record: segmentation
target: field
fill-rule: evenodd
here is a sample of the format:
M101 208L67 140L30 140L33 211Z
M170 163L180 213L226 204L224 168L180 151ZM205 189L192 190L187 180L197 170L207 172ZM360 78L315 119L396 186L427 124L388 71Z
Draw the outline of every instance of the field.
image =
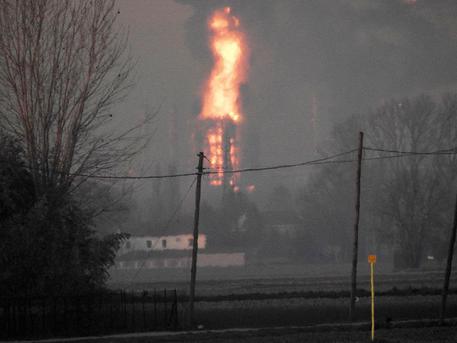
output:
M346 322L348 318L348 309L349 301L347 297L335 298L297 298L286 299L249 300L237 301L203 302L196 303L196 316L198 323L207 328L256 327L291 326L297 326L327 323L339 323ZM392 321L412 319L430 319L439 317L440 296L401 296L395 297L383 296L376 299L376 314L377 322L382 325L387 325ZM370 301L368 297L362 297L357 304L357 321L366 321L370 320ZM453 317L457 316L457 296L453 295L449 299L448 314Z
M314 325L324 323L342 323L348 320L349 293L349 266L341 266L335 270L330 267L315 268L311 266L284 266L281 268L273 267L254 270L248 268L238 269L201 270L197 286L196 319L199 325L208 329L218 329L235 328ZM397 273L381 272L376 275L376 320L379 325L387 325L391 322L410 319L432 319L439 317L440 301L440 292L443 274L438 270L401 272ZM161 275L156 282L146 282L153 279L155 271L146 271L134 282L129 283L123 282L117 274L117 280L113 279L112 287L126 287L132 289L153 289L170 288L177 289L181 297L180 313L183 318L188 305L185 300L188 284L185 279L186 271L182 270L177 272L168 270L167 273L173 273L174 280L166 281L166 273ZM367 321L370 317L369 279L366 268L360 272L358 279L359 298L357 304L357 321ZM457 296L455 288L456 273L451 281L452 294L448 297L448 316L457 318Z
M349 264L333 265L251 265L241 268L199 268L197 275L197 295L208 296L237 294L296 292L313 291L341 291L350 289L350 278L351 268ZM111 288L122 288L142 290L156 288L174 288L187 291L190 278L190 269L172 269L150 270L144 269L142 270L112 270L110 284ZM391 272L391 268L385 268L381 264L376 266L375 277L376 290L381 291L389 290L393 288L401 289L418 288L441 288L444 273L441 269L414 271ZM369 268L366 263L361 263L358 268L358 288L369 289ZM451 286L457 281L457 272L453 272Z
M371 342L369 330L341 330L335 329L325 330L320 330L312 332L298 328L280 328L282 329L245 331L239 330L233 331L203 332L172 334L159 334L131 335L122 337L111 337L74 340L73 343L144 343L173 342L184 342L201 343L205 342L218 343L287 343L295 342L318 343L366 343ZM382 343L455 343L457 340L457 327L425 327L423 328L405 328L385 329L377 330L375 342Z
M76 307L61 299L39 318L39 313L32 313L32 320L15 322L26 317L19 307L13 321L8 321L7 328L13 327L13 334L30 325L36 329L43 326L43 337L64 337L72 334L72 324L76 319L76 327L85 326L76 334L82 336L118 333L117 336L82 338L76 341L87 342L221 342L369 342L370 304L369 277L364 269L359 273L355 323L348 322L349 296L349 266L321 266L285 265L238 268L211 269L205 268L199 269L194 319L198 330L187 333L188 289L187 270L147 270L140 274L134 271L127 273L114 273L110 284L113 289L124 289L124 292L114 292L111 297L103 296L87 300L87 304L82 306L81 299L77 300ZM455 284L457 273L452 275L447 308L447 326L439 326L437 319L440 313L441 293L443 274L441 270L390 272L379 269L375 278L375 313L378 342L457 342L457 291ZM58 304L63 305L64 316L58 315ZM64 330L55 330L63 325ZM160 330L173 330L167 333ZM20 338L30 337L23 334Z
M189 336L181 338L180 342L192 342L197 343L201 342L228 343L277 343L296 342L319 343L344 343L349 342L354 343L371 342L369 331L338 331L316 332L299 332L299 330L281 330L279 331L269 331L244 334L234 334L210 335L193 338ZM417 328L413 329L404 329L382 330L376 332L377 342L382 343L439 343L455 343L457 338L456 328ZM163 339L162 342L172 342L172 340Z

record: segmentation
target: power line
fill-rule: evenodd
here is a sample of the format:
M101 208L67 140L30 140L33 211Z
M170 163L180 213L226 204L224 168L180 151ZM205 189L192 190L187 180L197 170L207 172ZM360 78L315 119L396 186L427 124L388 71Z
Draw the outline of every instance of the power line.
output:
M197 180L197 178L194 178L193 182L191 183L186 192L179 202L175 210L171 215L168 220L165 226L165 230L168 230L170 225L173 221L181 208L190 191ZM131 284L136 278L145 265L146 261L144 258L143 262L138 269L131 279L129 280L128 284ZM156 241L154 245L150 249L154 249L157 245L163 236L159 236Z
M371 151L382 152L393 153L411 155L442 155L456 154L457 152L457 147L455 147L447 149L435 150L437 151L423 152L409 151L395 150L379 148L364 147L363 149L366 150Z
M450 152L431 153L433 152L416 152L418 153L410 152L401 152L395 155L380 156L372 157L366 157L362 159L363 161L380 160L396 158L404 157L408 157L416 155L456 155L457 151L453 152L449 151ZM357 161L356 159L347 159L345 160L326 161L313 163L311 164L313 165L328 164L351 163ZM379 150L367 149L368 150L374 151L378 151ZM387 151L390 152L392 151Z
M415 155L413 154L398 154L394 155L382 156L371 157L367 157L362 159L363 161L380 160L390 159L404 157L409 157ZM350 159L348 160L327 161L314 163L311 165L330 164L342 164L355 162L358 160L354 159ZM445 153L447 154L442 153L433 155L453 155L457 154L457 152L455 153ZM432 154L428 154L426 155L430 155Z
M177 207L165 225L166 229L168 229L171 223L175 218L175 217L181 208L184 202L187 197L193 186L197 180L197 178L194 178L193 182L190 185L187 190L185 194L179 202Z
M334 159L354 152L358 149L354 149L347 151L322 158L308 161L291 164L284 164L262 167L255 167L232 170L220 169L212 169L204 172L203 175L218 174L228 174L250 172L274 170L298 167L302 166L326 164L334 164L355 162L355 159L343 160L332 160ZM386 159L417 155L453 155L457 154L457 147L427 152L407 151L395 150L379 148L365 147L362 149L369 151L389 153L394 153L398 155L381 156L377 157L363 158L363 160L371 160ZM68 173L69 176L83 177L93 179L131 180L163 179L184 177L191 176L197 176L197 172L192 172L188 173L183 173L159 175L133 176L103 175L75 173ZM32 167L24 167L30 170Z
M195 176L198 174L195 172L184 173L172 174L158 175L136 176L129 176L107 175L88 174L80 173L73 173L69 172L67 176L72 176L89 178L94 179L119 179L130 180L153 179L157 179L174 178L191 176ZM41 168L35 168L21 164L20 166L25 169L30 170L34 170L41 171ZM19 166L19 163L13 163L7 160L0 160L0 163L9 164ZM67 174L66 172L60 171L53 171L57 174Z
M322 158L308 161L291 164L286 164L254 168L248 168L233 170L216 170L204 172L205 175L212 174L222 174L220 173L227 174L249 172L257 171L261 171L281 169L290 168L309 165L317 164L321 164L326 161L330 162L329 160L342 156L355 152L358 149L353 149L348 151ZM339 162L339 160L331 162L335 163Z
M216 170L203 173L206 174L212 174L239 173L255 171L259 171L281 169L310 165L331 164L348 163L355 162L355 159L335 160L330 159L349 154L357 150L356 148L342 153L323 158L310 161L293 164L280 165L256 168L250 168L235 170ZM410 156L415 155L453 155L457 154L457 148L444 149L435 151L427 152L404 151L396 150L392 150L377 148L363 147L364 150L380 152L396 153L396 155L369 157L363 158L364 161L374 160L378 160Z
M349 154L357 150L356 148L351 150L347 151L319 159L291 164L286 164L270 166L267 167L249 168L234 170L226 170L216 171L218 170L207 171L202 174L206 175L211 174L230 173L238 173L255 171L259 171L281 169L290 168L308 165L316 164ZM118 176L98 175L70 174L76 176L81 176L89 178L110 179L155 179L170 178L197 175L195 171L194 173L186 173L166 175L135 176Z
M126 176L96 175L72 173L68 174L71 176L74 176L90 178L103 179L120 179L131 180L152 179L157 179L174 178L190 176L195 176L198 174L195 172L193 173L169 174L165 175L159 175L137 176Z
M290 168L315 164L320 164L320 162L328 161L335 158L349 154L357 150L356 148L351 150L347 151L319 159L291 164L284 164L265 167L252 168L248 168L236 170L231 170L209 171L202 173L205 175L211 174L230 173L238 173L256 171L272 170L279 169ZM193 172L191 173L184 173L161 175L133 176L100 175L94 174L70 173L67 175L71 176L82 177L94 179L104 179L127 180L155 179L174 178L192 176L197 176L198 172ZM33 169L29 167L25 167L28 169Z

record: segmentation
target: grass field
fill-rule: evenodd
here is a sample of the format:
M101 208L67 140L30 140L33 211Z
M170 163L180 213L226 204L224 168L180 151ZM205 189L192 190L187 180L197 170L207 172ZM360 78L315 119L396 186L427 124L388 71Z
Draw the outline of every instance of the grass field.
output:
M208 296L253 293L269 293L317 291L346 291L350 289L350 266L346 264L340 265L289 265L251 266L232 268L199 268L197 275L197 295ZM112 270L109 284L113 288L123 288L141 290L175 288L184 292L188 291L190 276L190 271L185 269L164 269L160 270ZM375 286L377 291L386 291L395 287L399 289L416 288L441 288L444 274L443 270L432 270L391 272L378 267L375 272ZM366 264L359 265L358 276L358 288L369 290L369 270ZM451 287L457 283L457 272L453 272L451 283Z
M325 323L345 323L348 319L349 298L348 293L350 286L348 266L324 266L320 269L315 266L273 266L255 270L249 267L243 268L233 268L213 270L205 269L199 271L197 285L196 320L204 329L263 328L315 325ZM389 323L402 320L419 319L436 319L439 315L443 274L441 270L406 271L394 273L380 269L375 276L375 287L377 292L385 295L376 297L376 320L379 327L389 327ZM169 337L164 341L201 342L368 342L367 332L340 332L320 333L286 332L262 335L242 333L238 336L214 335L210 337L189 336L185 338ZM181 295L187 294L188 287L187 270L178 271L169 270L155 279L157 271L147 271L138 276L116 274L112 280L111 286L136 290L147 289L176 288ZM457 328L422 328L412 329L379 330L379 336L385 342L448 342L457 343ZM366 296L369 289L369 277L366 268L359 273L358 284L361 296L357 303L357 321L368 321L370 317L370 298ZM448 317L457 317L457 295L456 288L457 274L453 273L451 281L452 294L448 297ZM181 318L185 317L187 303L182 301L180 307Z
M270 268L254 271L248 268L228 269L221 268L211 275L210 270L202 268L197 284L196 319L205 327L213 329L236 327L261 327L291 325L303 325L330 322L345 322L348 317L348 292L350 288L346 265L336 269L339 273L334 274L335 266L324 266L321 270L314 266L285 266L283 271L276 273L277 265ZM390 273L377 273L375 277L375 287L377 292L391 292L391 295L376 296L376 313L379 322L403 319L436 318L439 314L440 298L439 294L442 284L443 272L438 270L433 270ZM178 280L150 282L138 280L130 283L122 282L118 275L113 280L112 286L133 289L176 288L182 296L188 293L188 281ZM361 296L357 305L358 320L368 320L370 311L369 297ZM448 314L457 317L457 296L455 292L455 272L450 283L455 293L449 296ZM365 296L369 288L369 277L365 270L358 276L358 287ZM181 314L186 311L186 302L181 305ZM398 297L403 291L407 296ZM167 273L174 272L167 269Z
M349 298L291 298L289 299L277 299L207 302L197 302L195 306L198 323L209 329L239 327L298 326L325 323L340 323L348 321ZM376 299L375 309L377 322L383 325L392 321L412 319L429 319L438 318L439 314L440 296L383 296ZM357 320L366 321L370 319L370 301L368 297L361 298L356 306L357 312ZM457 317L457 296L452 294L449 298L447 314L452 317Z
M73 341L76 343L145 343L174 342L205 343L209 342L214 343L290 343L294 342L309 343L366 343L371 342L370 336L370 332L366 330L357 330L349 331L333 330L314 332L304 332L299 329L278 329L274 330L242 331L218 332L199 332L188 334L157 336L106 338ZM427 327L425 328L407 328L385 329L377 330L375 342L382 343L453 343L457 342L457 327Z

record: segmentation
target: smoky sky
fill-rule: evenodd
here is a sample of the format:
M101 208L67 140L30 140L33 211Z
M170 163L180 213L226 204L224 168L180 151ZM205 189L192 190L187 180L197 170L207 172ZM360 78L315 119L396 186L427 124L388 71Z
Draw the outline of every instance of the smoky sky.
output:
M151 160L160 161L176 161L179 170L193 168L195 161L194 152L200 150L193 142L193 132L200 105L201 88L212 67L212 59L208 46L207 18L214 9L230 5L233 14L239 18L248 41L250 51L248 80L242 88L243 104L245 116L242 141L243 167L298 161L312 157L317 144L326 139L332 125L353 114L362 114L391 98L427 93L437 94L457 90L457 2L449 0L313 0L241 0L227 1L201 0L157 1L120 1L121 22L130 28L132 53L138 60L138 85L134 88L128 101L119 107L120 112L140 113L144 107L161 104L160 113L154 125L155 138L147 154Z
M315 95L332 122L350 113L359 113L387 98L454 86L457 75L456 61L457 47L455 36L457 27L445 23L456 16L457 3L452 1L337 1L333 0L309 1L271 1L266 0L234 1L198 1L180 1L194 6L195 12L186 24L188 45L196 59L209 60L205 22L207 17L215 8L227 5L233 8L235 15L239 16L250 41L251 53L251 76L247 88L249 105L257 117L267 110L273 115L286 114L293 116L306 113L309 109L296 107L297 97L304 98Z

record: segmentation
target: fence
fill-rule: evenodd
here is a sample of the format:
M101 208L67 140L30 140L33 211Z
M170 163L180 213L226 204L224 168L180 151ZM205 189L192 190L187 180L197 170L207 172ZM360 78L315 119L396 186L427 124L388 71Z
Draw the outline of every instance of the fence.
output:
M36 338L95 335L158 330L175 330L179 327L178 308L178 299L176 290L168 291L164 290L160 292L153 291L149 293L145 291L140 293L126 292L125 291L96 293L81 295L69 295L53 297L25 297L5 298L1 299L0 312L0 339Z

